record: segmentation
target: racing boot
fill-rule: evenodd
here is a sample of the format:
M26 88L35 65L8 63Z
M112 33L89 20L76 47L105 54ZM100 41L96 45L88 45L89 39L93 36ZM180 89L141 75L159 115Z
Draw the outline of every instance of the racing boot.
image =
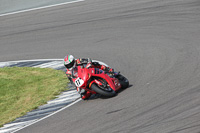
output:
M86 92L81 94L81 97L83 100L87 100L91 95L92 94L88 91L84 91Z

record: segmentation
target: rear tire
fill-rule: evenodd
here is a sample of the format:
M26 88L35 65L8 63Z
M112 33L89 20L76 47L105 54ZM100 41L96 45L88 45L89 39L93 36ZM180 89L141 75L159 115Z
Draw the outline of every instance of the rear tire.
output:
M127 78L120 74L118 76L117 74L117 79L118 79L122 87L120 88L124 89L129 87L129 82Z
M102 94L100 95L107 97L112 97L116 95L116 92L111 88L110 87L111 91L106 91L105 89L107 88L103 89L102 90L103 87L100 88L97 84L93 83L91 86L91 89L98 93L98 94Z

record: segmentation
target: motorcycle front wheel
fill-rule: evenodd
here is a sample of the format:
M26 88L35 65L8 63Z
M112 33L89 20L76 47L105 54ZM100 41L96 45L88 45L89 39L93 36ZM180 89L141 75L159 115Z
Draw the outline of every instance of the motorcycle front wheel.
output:
M94 83L91 85L91 89L98 93L98 94L102 94L100 95L107 97L112 97L116 95L116 93L113 89L109 87L105 87L97 85L97 84Z

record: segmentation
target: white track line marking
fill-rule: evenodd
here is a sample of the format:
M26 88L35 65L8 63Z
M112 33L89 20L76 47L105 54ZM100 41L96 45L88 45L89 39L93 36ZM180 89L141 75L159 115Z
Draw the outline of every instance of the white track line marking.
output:
M57 4L46 6L35 8L24 10L14 12L2 14L0 14L0 18L2 16L6 16L15 14L20 13L31 11L42 9L53 7L60 6L61 5L70 4L78 2L84 1L86 0L78 0L74 1L68 2Z
M11 133L14 133L23 129L38 122L43 120L59 112L60 112L65 109L69 107L82 100L81 98L79 99L74 102L59 110L53 113L38 120L37 120L34 122L25 126L14 131Z
M14 130L18 128L16 127L12 127L14 128L9 128L2 131L0 131L0 133L9 133Z
M35 121L36 120L30 120L28 121L20 122L8 124L3 127L2 129L14 126L18 125L22 125L22 126L27 123L31 123ZM17 128L18 128L18 127L17 126Z

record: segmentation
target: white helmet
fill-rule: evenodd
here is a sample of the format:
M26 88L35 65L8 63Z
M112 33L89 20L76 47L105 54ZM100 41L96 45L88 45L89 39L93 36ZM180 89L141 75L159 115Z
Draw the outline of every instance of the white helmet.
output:
M71 70L75 65L75 59L72 55L68 55L66 56L65 56L64 60L64 64L67 69Z

